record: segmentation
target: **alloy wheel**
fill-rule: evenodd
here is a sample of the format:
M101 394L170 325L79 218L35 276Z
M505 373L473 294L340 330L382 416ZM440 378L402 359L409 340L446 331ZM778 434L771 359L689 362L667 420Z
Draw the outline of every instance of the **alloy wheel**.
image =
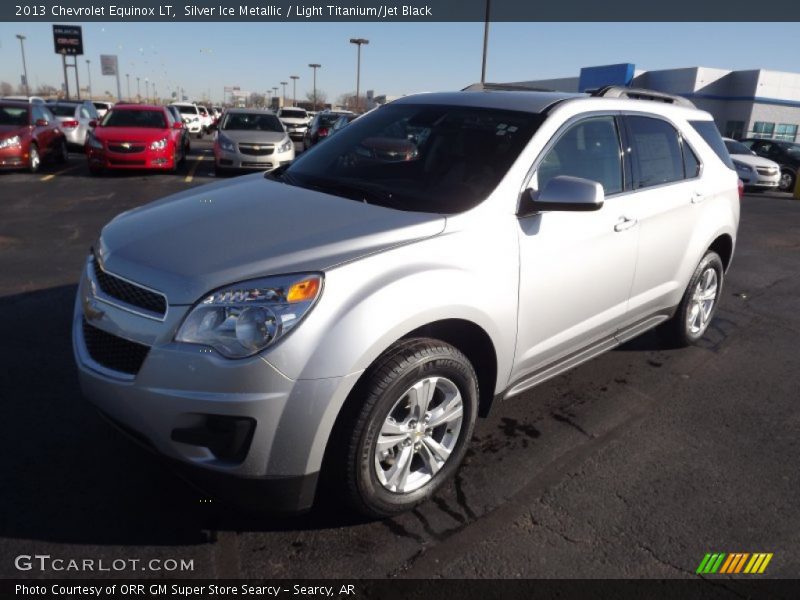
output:
M718 291L718 277L716 269L712 267L708 267L702 274L694 290L687 318L687 326L690 333L694 336L699 336L706 330L714 307Z

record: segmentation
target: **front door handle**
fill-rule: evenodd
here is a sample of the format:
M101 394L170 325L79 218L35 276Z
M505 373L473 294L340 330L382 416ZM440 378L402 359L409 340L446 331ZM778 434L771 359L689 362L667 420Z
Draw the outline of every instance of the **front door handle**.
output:
M697 192L693 193L691 198L691 202L695 204L698 204L704 201L705 197L704 195Z
M636 225L638 221L634 218L629 218L625 216L622 216L614 227L615 232L620 232L628 229Z

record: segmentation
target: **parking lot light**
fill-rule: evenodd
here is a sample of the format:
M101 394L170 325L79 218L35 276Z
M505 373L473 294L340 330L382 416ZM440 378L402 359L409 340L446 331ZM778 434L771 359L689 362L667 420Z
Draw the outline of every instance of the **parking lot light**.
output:
M369 40L362 38L351 38L350 43L357 45L357 70L356 91L355 106L356 112L358 112L360 101L360 64L361 46L365 44L369 44Z
M308 65L313 71L313 111L317 111L317 105L316 84L316 73L317 69L321 67L321 64L316 63L312 63Z
M89 98L91 101L92 97L91 74L90 65L90 59L86 59L87 68L88 84L88 92Z
M281 81L280 83L283 88L282 91L282 106L285 106L286 102L286 86L289 82Z
M293 80L293 106L297 106L296 97L296 82L299 78L299 76L295 75L291 75L289 78Z
M27 96L30 96L30 86L29 88L27 69L25 56L24 45L25 36L21 34L16 34L17 39L19 39L20 43L22 59L23 69L24 82L25 92Z
M129 103L131 101L130 88L130 74L126 73L126 77L127 95L127 99Z

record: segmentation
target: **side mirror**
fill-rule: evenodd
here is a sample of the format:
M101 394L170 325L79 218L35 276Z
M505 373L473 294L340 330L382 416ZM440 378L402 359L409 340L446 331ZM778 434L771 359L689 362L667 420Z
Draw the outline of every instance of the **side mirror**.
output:
M98 124L97 120L90 120L88 124L89 127L91 128L95 128L99 125Z
M42 118L35 120L35 126L40 127L44 127L48 125L49 123L46 119Z
M183 123L179 121L177 121L173 123L173 129L174 129L178 130L183 128Z
M604 204L604 189L600 183L586 179L562 175L551 178L539 193L531 189L525 190L523 201L520 212L520 216L526 216L537 212L548 211L561 211L582 212L599 210Z

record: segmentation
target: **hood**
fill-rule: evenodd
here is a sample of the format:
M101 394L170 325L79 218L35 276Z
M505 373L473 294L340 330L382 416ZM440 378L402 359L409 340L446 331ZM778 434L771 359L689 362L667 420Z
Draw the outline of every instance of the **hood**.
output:
M276 144L287 138L286 132L258 131L232 130L223 130L218 133L236 143L271 144Z
M759 156L748 154L731 154L731 158L735 161L754 167L774 167L778 169L779 165L773 161Z
M115 127L98 127L92 130L93 135L99 140L108 141L150 142L165 138L170 136L171 130L167 129L161 129L137 127Z
M268 180L260 173L193 189L119 215L104 228L96 251L109 271L165 293L171 305L192 304L209 291L233 283L262 276L307 271L318 271L402 244L433 236L444 230L445 218L437 214L406 212L367 204Z

